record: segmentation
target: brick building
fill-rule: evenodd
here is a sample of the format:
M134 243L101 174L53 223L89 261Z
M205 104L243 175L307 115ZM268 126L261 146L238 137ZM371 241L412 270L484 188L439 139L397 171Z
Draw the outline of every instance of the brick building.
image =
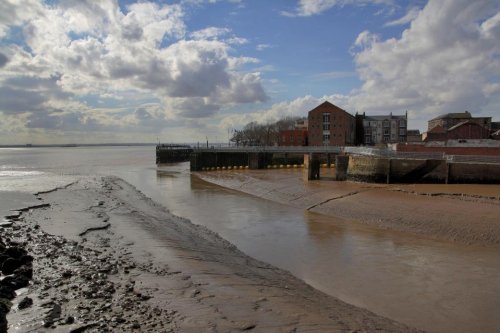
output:
M429 142L430 141L439 141L477 139L486 139L490 138L491 132L489 128L485 127L474 121L470 120L465 120L467 121L460 122L449 128L445 128L439 125L434 127L426 133L424 133L423 141Z
M279 132L279 139L278 146L308 146L308 129L292 129L290 130L284 130Z
M431 131L434 127L440 126L445 129L449 129L454 126L461 123L468 121L470 123L476 123L490 130L491 130L491 117L472 117L471 112L466 111L462 113L450 113L443 115L439 116L428 121L428 131Z
M357 132L358 144L370 145L391 143L406 142L407 138L407 114L401 115L394 115L391 113L387 115L368 116L364 114L356 114Z
M355 144L355 117L344 110L328 102L325 102L308 112L308 138L310 146L335 145L342 146Z

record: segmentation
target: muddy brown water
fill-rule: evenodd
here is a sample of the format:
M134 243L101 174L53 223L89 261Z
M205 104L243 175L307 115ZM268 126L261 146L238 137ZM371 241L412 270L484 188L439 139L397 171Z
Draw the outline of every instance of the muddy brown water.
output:
M11 150L0 150L0 191L30 190L28 183L49 186L55 181L64 182L68 175L89 174L119 176L135 186L148 196L167 207L174 213L216 231L251 256L288 270L316 288L354 305L366 308L376 313L431 332L500 332L500 250L441 242L373 228L274 203L208 183L190 175L187 162L158 168L154 164L154 147L132 147L114 148L102 147L98 148L50 148ZM475 187L471 185L462 185L452 188L441 185L425 186L426 191L476 193L498 195L500 187Z

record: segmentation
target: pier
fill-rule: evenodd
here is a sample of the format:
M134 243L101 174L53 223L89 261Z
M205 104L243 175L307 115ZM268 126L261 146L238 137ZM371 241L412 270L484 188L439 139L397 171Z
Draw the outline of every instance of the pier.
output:
M383 149L364 147L321 146L287 147L222 147L198 148L185 145L158 145L157 150L157 164L173 162L190 161L190 171L228 170L235 169L260 169L286 167L303 167L307 172L307 180L320 180L320 166L335 167L335 181L351 180L384 183L500 183L500 156L481 156L447 155L443 153L404 153Z
M188 145L168 144L160 144L156 146L156 164L168 163L183 162L190 160L190 155L193 151L192 147Z

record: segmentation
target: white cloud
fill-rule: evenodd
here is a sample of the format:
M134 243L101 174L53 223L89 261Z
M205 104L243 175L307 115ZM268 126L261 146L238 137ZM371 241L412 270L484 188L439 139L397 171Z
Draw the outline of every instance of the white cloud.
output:
M262 51L266 49L271 48L272 46L268 44L259 44L256 46L256 50L258 51Z
M192 40L184 39L187 34L181 6L143 2L133 3L123 12L115 1L68 0L49 6L35 0L14 2L10 0L0 6L0 38L4 37L12 26L23 26L24 41L29 48L29 52L19 45L0 46L0 96L5 96L0 102L0 114L21 114L30 113L26 118L27 127L74 130L112 129L119 128L115 116L96 114L96 110L88 106L70 101L90 95L95 96L97 100L111 97L117 100L127 97L127 103L137 104L142 99L157 100L162 104L152 112L152 108L128 109L122 116L127 124L143 125L164 124L168 117L204 117L212 115L222 108L239 104L263 101L267 99L258 73L239 73L239 66L245 63L256 63L257 59L243 56L235 57L229 55L234 46L248 42L242 37L230 36L225 40L220 38L229 33L230 29L210 27L190 34ZM4 18L4 13L9 13L10 19Z
M377 112L403 112L408 109L417 122L423 123L425 119L442 113L469 110L477 113L488 103L490 95L500 92L497 82L500 74L500 17L497 4L488 0L479 0L472 2L465 0L431 0L419 13L400 37L383 40L378 39L368 32L362 32L354 43L362 49L355 54L355 61L359 75L364 83L361 88L352 94L350 103L360 111Z
M38 16L43 15L43 7L38 0L2 0L0 3L0 38L5 37L8 33L11 26L19 26L31 19Z
M332 80L337 79L350 77L354 77L356 76L356 72L346 71L334 71L332 72L328 72L316 74L312 76L313 79L320 80Z
M411 127L425 129L428 120L440 114L468 110L479 115L498 117L498 98L500 91L500 14L496 5L487 0L479 0L472 2L465 0L431 0L419 13L399 38L392 38L384 40L379 36L368 31L361 32L353 44L357 51L353 51L356 70L364 85L347 95L333 95L320 98L309 96L301 97L289 102L276 103L266 109L241 115L229 115L222 122L222 128L232 128L251 121L266 122L273 121L286 116L305 116L309 110L326 100L338 105L351 113L364 112L375 114L389 113L404 114L407 109ZM324 77L338 77L349 73L324 73Z
M225 35L230 32L230 29L226 28L210 27L204 29L193 32L190 35L192 39L199 40L217 39L221 36Z
M365 5L369 4L386 5L394 5L394 0L299 0L299 2L294 12L282 12L283 15L292 17L297 16L311 16L320 14L336 6L355 5Z
M348 110L349 104L348 98L346 96L338 95L324 96L319 98L308 95L306 96L297 98L291 101L276 103L272 105L268 108L242 114L234 114L226 116L220 121L220 129L234 128L238 129L242 127L246 124L254 121L260 123L271 123L287 117L307 117L308 112L318 105L325 101L328 101Z
M418 15L420 11L420 9L416 7L414 7L409 10L404 16L396 20L391 21L386 23L385 26L393 26L404 25L409 23L415 19Z

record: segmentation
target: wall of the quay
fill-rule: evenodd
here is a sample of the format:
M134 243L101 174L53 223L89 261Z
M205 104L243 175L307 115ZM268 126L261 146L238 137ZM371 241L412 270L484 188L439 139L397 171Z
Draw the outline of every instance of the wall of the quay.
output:
M446 160L424 159L402 159L380 158L365 156L356 156L352 155L349 158L347 169L347 179L359 181L386 183L500 183L500 164L447 162Z
M483 183L500 184L500 164L493 164L477 163L473 164L469 163L450 163L449 168L449 183Z

